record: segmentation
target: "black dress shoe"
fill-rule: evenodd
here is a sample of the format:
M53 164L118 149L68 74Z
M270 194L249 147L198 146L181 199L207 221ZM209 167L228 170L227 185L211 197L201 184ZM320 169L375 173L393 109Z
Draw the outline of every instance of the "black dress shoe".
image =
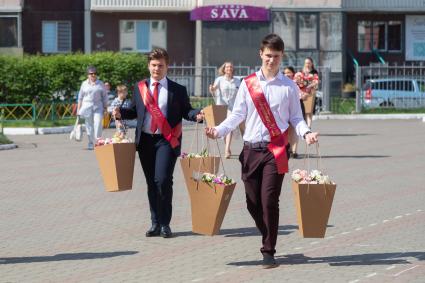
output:
M164 238L168 238L172 237L172 233L171 228L167 225L165 225L161 227L160 235Z
M157 224L153 224L150 229L146 232L146 237L148 237L159 236L160 234L160 226Z
M264 269L274 268L278 266L278 265L275 260L274 256L266 253L264 253L263 256L263 261L262 265Z

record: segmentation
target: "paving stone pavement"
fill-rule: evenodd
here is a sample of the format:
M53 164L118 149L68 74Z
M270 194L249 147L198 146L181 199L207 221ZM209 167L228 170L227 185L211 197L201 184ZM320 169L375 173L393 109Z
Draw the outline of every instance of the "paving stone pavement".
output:
M260 237L246 209L243 186L240 177L240 165L236 154L224 162L226 173L238 181L219 236L202 236L191 233L191 216L189 200L179 163L175 171L172 227L175 237L170 239L146 238L144 234L150 223L145 180L139 163L136 159L133 191L110 193L104 191L94 152L85 150L86 143L70 142L67 134L10 137L19 145L19 149L0 151L0 282L285 282L425 282L425 133L425 123L417 120L355 121L320 120L314 122L314 129L320 131L321 168L330 175L338 184L325 239L304 239L299 235L289 177L285 177L280 203L280 225L276 256L280 266L266 271L261 268ZM187 126L184 130L183 149L196 148L195 126ZM304 159L290 160L290 170L304 167ZM232 153L239 153L242 146L240 137L234 139ZM314 147L309 147L311 152L310 167L315 167L318 160ZM299 152L304 153L305 147L301 142ZM219 147L223 151L223 140L218 140ZM112 130L107 130L106 135L112 135Z

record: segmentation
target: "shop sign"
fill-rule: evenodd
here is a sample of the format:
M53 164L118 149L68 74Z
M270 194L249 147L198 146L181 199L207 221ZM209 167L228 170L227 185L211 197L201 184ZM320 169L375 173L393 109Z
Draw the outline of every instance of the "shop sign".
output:
M417 60L425 61L425 16L421 15L410 15L406 17L406 39L405 43L406 49L405 53L406 60L419 61Z
M243 5L214 5L212 6L205 6L199 7L191 11L190 20L212 21L270 21L270 15L269 10L262 7L251 6Z

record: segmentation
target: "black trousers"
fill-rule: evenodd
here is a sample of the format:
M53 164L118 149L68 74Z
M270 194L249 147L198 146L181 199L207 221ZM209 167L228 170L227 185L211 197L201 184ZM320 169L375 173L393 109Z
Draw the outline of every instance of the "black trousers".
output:
M177 157L168 141L160 135L152 135L142 133L138 147L139 158L144 172L148 188L147 190L150 208L152 224L169 225L172 215L173 178L173 174L177 158Z
M271 152L266 148L251 149L245 146L240 155L239 159L242 165L242 179L244 183L246 195L247 208L262 236L262 246L260 252L274 255L276 251L275 248L278 234L279 220L279 200L284 174L278 174L275 158Z

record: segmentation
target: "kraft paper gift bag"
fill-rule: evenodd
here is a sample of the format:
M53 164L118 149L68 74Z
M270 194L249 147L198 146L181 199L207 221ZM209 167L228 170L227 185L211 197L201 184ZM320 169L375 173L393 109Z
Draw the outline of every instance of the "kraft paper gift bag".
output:
M313 113L314 109L314 104L316 95L314 91L312 91L312 93L308 96L306 100L303 100L303 102L306 115L307 114Z
M324 238L336 188L336 184L302 184L292 181L292 189L294 194L295 204L297 212L297 218L300 234L305 238Z
M191 202L192 222L192 231L195 233L212 236L218 234L225 216L229 204L236 185L235 183L229 185L200 182L193 181L196 186L188 186L188 190Z
M134 168L136 147L134 143L115 143L111 144L107 144L99 146L95 146L95 149L94 149L104 183L106 191L111 192L123 191L132 189Z
M206 123L208 127L213 127L217 126L226 119L227 115L227 106L225 105L209 105L203 109L205 116Z

